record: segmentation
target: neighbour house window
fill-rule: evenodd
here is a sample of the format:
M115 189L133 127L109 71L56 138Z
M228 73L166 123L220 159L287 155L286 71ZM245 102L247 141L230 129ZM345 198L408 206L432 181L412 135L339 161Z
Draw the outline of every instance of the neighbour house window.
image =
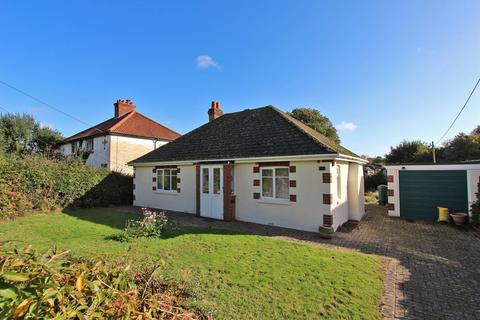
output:
M76 154L78 152L79 148L79 142L77 141L75 141L71 143L71 150L72 154Z
M87 139L86 142L86 150L84 151L91 153L95 152L94 151L94 139Z
M269 167L270 168L263 168L261 171L261 182L262 198L288 199L289 199L289 169L286 167L273 168Z
M177 189L177 171L176 167L171 169L157 169L157 190L170 191L176 191Z

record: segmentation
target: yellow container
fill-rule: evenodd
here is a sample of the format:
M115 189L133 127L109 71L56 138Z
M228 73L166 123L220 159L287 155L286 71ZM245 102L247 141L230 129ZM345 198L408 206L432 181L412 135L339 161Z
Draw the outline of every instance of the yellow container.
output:
M439 216L438 218L438 222L449 222L449 213L448 208L441 207L437 207L438 209Z

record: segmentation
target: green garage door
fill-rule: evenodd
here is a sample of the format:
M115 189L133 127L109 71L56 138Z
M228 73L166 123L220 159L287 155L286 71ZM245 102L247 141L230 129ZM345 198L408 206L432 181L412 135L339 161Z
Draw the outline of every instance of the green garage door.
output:
M416 219L424 219L433 220L438 218L437 206L447 207L450 212L468 212L467 177L465 170L453 170L451 171L399 171L400 205L400 213L401 217Z

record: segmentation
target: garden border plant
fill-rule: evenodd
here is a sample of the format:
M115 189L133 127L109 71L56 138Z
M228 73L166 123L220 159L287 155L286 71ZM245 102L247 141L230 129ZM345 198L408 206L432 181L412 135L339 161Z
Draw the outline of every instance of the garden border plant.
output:
M173 235L177 229L174 223L170 221L164 211L156 212L158 211L153 211L147 208L141 208L143 218L140 220L132 220L134 219L127 220L124 230L121 232L107 237L107 239L123 242L127 242L134 238L164 238Z
M123 319L207 319L200 313L185 310L180 306L189 295L182 287L177 287L156 278L155 273L160 267L156 266L152 269L132 273L128 266L107 264L102 261L73 257L66 252L49 251L41 257L28 246L22 249L8 248L0 242L0 319L49 318L90 319L94 318Z

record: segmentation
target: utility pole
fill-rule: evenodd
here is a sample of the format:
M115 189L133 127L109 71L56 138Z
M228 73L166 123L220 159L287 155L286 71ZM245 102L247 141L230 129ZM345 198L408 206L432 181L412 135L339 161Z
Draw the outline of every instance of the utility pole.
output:
M433 163L436 163L436 159L435 148L434 142L432 140L432 149L433 159Z

